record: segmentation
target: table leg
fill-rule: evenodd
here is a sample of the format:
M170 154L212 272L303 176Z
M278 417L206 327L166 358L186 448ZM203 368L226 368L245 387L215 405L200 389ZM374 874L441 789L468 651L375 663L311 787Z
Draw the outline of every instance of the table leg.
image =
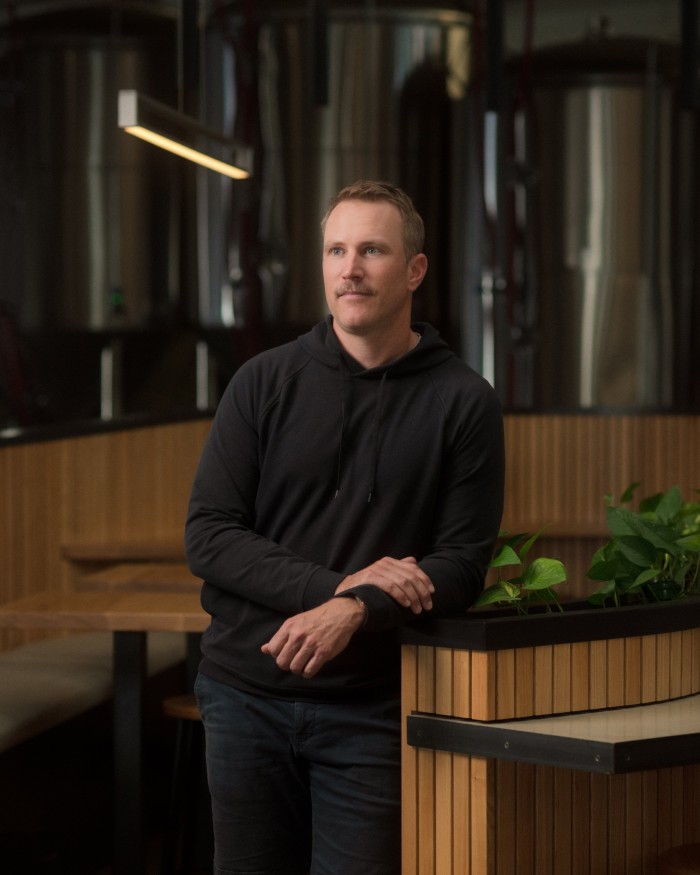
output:
M147 650L147 632L117 631L113 635L114 740L114 779L115 783L114 812L114 875L142 875L145 865L142 787L143 705Z

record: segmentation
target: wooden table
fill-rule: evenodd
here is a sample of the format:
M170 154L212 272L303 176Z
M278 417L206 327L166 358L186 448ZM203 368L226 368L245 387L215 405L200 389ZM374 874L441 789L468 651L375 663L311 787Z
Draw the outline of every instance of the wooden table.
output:
M148 561L150 562L126 562L108 566L100 570L79 575L76 581L76 588L88 591L133 592L199 592L203 581L193 575L185 562Z
M198 593L108 592L87 592L55 593L45 592L0 605L0 626L22 629L109 630L113 632L114 686L114 758L115 794L114 833L114 875L141 875L145 872L142 788L142 725L147 639L148 631L176 631L201 633L208 626L209 618L201 607Z

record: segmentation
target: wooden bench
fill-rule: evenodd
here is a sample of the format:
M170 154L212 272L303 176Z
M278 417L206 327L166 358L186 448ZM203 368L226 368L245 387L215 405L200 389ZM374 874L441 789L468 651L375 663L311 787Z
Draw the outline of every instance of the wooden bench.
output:
M97 631L30 643L0 654L0 753L86 712L111 698L113 685L113 637L110 631ZM184 661L186 654L186 635L182 632L150 632L148 636L148 676L154 676Z

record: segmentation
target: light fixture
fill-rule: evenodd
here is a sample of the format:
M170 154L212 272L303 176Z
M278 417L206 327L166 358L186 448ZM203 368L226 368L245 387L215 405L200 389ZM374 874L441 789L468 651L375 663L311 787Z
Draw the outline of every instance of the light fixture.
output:
M245 179L249 177L252 164L252 150L239 146L218 132L206 127L191 117L129 89L118 91L118 123L125 131L158 147L234 179Z

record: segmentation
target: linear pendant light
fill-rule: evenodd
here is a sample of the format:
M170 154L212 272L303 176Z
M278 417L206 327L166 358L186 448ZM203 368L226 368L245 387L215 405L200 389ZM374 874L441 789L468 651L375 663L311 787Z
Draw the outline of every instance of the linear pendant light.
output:
M118 99L118 125L126 132L186 159L234 179L245 179L249 177L252 164L252 150L239 146L218 132L204 126L193 118L141 94L134 90L119 90Z

